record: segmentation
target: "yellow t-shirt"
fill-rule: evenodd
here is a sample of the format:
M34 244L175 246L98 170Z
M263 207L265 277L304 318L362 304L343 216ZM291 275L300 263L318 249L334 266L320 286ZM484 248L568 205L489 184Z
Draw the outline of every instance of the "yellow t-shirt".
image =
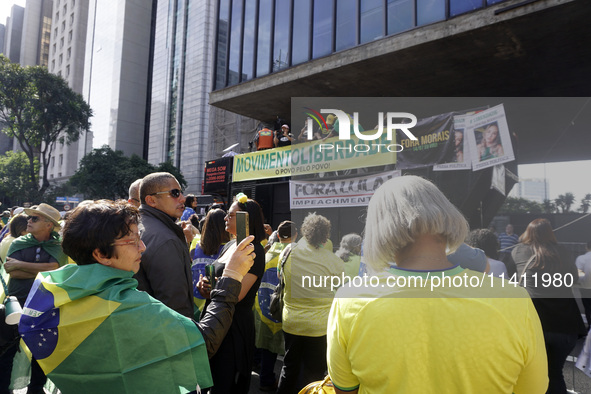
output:
M545 393L548 384L546 355L541 325L533 304L524 289L511 286L502 288L500 279L484 280L485 291L492 291L505 298L463 298L464 288L450 287L432 290L392 288L387 286L374 288L340 288L334 301L328 323L328 370L335 386L343 390L359 389L359 393L529 393ZM482 274L456 267L449 273L453 275L483 276ZM415 291L429 292L429 298L415 298L421 295ZM394 275L408 275L397 268Z
M336 289L332 289L330 278L335 277L341 281L344 277L344 262L330 250L325 247L317 249L309 245L305 239L301 239L293 248L284 266L283 274L285 281L285 288L284 305L282 317L284 331L294 335L317 337L326 335L326 328L330 309ZM328 278L327 282L323 278Z

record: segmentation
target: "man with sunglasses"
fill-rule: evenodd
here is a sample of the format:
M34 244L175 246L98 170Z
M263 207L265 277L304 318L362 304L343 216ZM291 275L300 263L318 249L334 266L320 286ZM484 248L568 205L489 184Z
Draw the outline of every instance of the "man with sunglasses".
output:
M191 265L189 250L183 228L175 222L183 215L185 200L179 182L171 173L161 172L148 175L141 180L140 189L141 238L147 247L142 257L142 263L135 277L138 281L138 289L146 292L172 309L189 318L193 317L193 299Z
M25 302L36 277L39 272L54 270L67 263L67 257L62 251L60 238L57 232L60 227L59 221L61 217L59 211L47 204L42 203L36 208L24 209L25 214L28 215L27 228L28 234L15 239L9 248L7 261L4 267L10 278L8 289L8 294L16 297L22 306ZM5 353L0 356L0 394L8 393L13 362L18 346L18 342L8 348ZM43 393L43 387L47 379L45 375L34 358L31 364L31 379L27 393Z

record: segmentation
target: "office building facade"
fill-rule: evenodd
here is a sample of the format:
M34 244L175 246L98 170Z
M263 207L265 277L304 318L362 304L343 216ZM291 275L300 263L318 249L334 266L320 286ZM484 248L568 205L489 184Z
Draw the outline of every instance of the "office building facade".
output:
M154 60L151 84L152 92L150 111L149 133L146 143L148 150L147 158L150 163L156 164L167 161L180 168L188 184L187 192L200 194L205 161L210 158L208 151L210 132L208 93L211 89L213 57L215 38L215 18L216 12L215 1L168 0L170 1L159 1L156 16L156 33L154 37Z
M84 65L89 4L89 0L53 0L53 5L51 13L51 39L49 45L49 56L47 65L49 72L61 76L76 93L83 94ZM66 182L77 170L79 161L89 148L92 141L88 141L86 133L81 136L79 140L68 145L57 143L48 168L48 178L52 184L60 184Z

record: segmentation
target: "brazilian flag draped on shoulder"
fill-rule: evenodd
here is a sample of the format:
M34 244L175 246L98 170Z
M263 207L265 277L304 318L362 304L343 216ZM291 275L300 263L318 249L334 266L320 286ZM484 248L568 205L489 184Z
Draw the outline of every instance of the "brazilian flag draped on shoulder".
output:
M57 232L52 232L48 241L39 241L34 238L32 234L27 234L16 239L10 245L7 256L9 256L13 253L26 248L39 246L58 261L59 266L62 266L68 263L68 256L62 251L61 244L61 240Z
M55 271L43 272L38 275L26 301L19 328L22 338L47 375L64 394L75 393L184 393L195 390L197 383L201 387L211 387L212 382L205 342L194 322L170 309L144 292L136 291L137 281L132 278L133 273L97 264L79 265L69 264Z
M274 242L265 256L266 261L265 270L256 296L255 307L256 347L266 349L274 353L283 354L284 352L282 327L282 323L277 321L272 318L269 311L270 297L279 282L277 271L280 255L288 243Z

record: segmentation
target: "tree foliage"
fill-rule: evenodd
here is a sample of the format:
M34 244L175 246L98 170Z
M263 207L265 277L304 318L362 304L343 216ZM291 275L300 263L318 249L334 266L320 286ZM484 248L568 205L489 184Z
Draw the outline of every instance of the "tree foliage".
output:
M137 178L142 178L150 173L164 171L169 172L175 176L182 187L186 187L187 183L179 170L170 163L165 163L155 166L136 155L127 158L121 151L114 151L106 145L99 149L95 149L84 157L80 163L80 167L70 179L69 184L79 192L84 194L87 199L109 199L128 198L128 188Z
M555 204L552 200L546 199L545 199L542 204L542 207L543 213L550 214L556 213L557 212L557 208Z
M575 200L574 194L569 192L560 195L555 199L555 203L558 208L563 212L561 213L566 213L570 212L570 207L574 204Z
M591 207L591 193L587 193L581 200L581 204L579 208L578 209L579 212L586 213L588 212L590 207Z
M29 160L27 156L24 152L17 152L9 151L4 155L0 155L0 195L4 196L3 203L10 205L22 204L27 201L32 201L36 199L37 195L35 191L36 187L32 185L29 175ZM34 162L35 170L39 172L39 161L35 158Z
M81 95L73 91L64 79L48 72L47 68L39 66L22 67L18 64L12 63L5 57L0 54L0 121L4 122L5 126L2 131L10 137L16 137L20 147L27 156L29 161L29 174L30 182L41 196L49 186L47 171L54 150L57 142L68 144L78 140L82 133L89 130L90 124L89 119L92 115L92 111ZM35 168L35 158L39 158L43 176L40 187L37 177L40 170Z
M499 210L498 214L505 214L528 213L542 213L543 209L542 205L534 201L523 198L507 197L504 203Z

